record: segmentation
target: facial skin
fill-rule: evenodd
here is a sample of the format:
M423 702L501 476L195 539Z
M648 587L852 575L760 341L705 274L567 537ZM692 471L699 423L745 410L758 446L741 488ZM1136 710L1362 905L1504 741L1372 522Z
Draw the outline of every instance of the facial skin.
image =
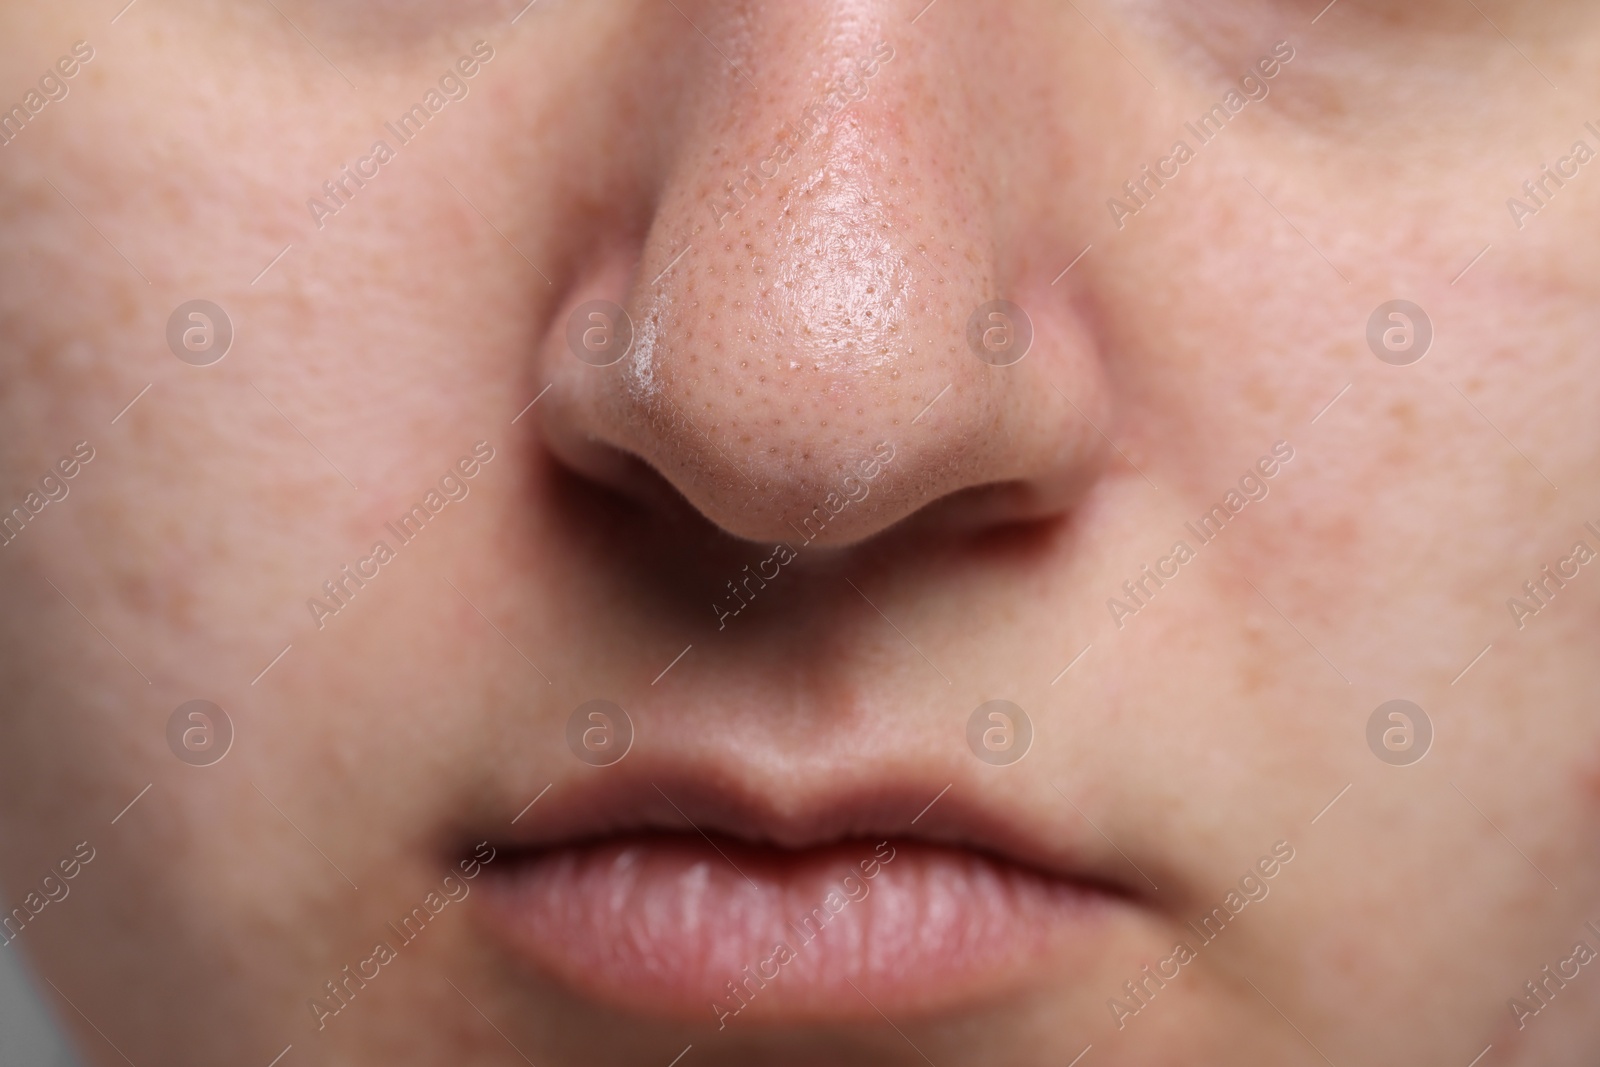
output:
M0 508L59 492L0 551L0 879L10 908L51 878L70 888L14 935L87 1062L316 1064L665 1064L691 1044L686 1064L1067 1064L1264 1063L1469 1063L1583 1065L1600 1053L1600 969L1587 965L1523 1019L1508 1005L1600 925L1600 722L1593 713L1600 572L1589 564L1521 619L1506 604L1600 527L1595 335L1600 318L1600 162L1589 162L1519 222L1506 202L1600 127L1600 15L1583 3L1318 4L907 0L374 3L114 3L0 6L0 105L51 95L0 154ZM920 799L894 808L895 837L945 834L953 811L982 809L1115 892L1094 937L928 1010L789 1021L776 994L736 1026L639 1010L513 955L485 914L496 867L621 774L666 790L720 789L736 825L796 827L833 797L911 781L950 791L913 827ZM483 842L497 859L321 1031L306 1004ZM569 715L593 698L625 707L636 733L622 763L587 767L566 745ZM605 369L576 359L565 338L574 309L596 299L628 309L635 347ZM168 316L194 298L221 305L236 332L225 359L194 367L168 349ZM199 698L225 708L236 736L220 763L191 767L167 743L172 710ZM968 717L995 698L1024 708L1035 734L1026 759L995 766L967 747ZM1426 759L1398 767L1368 749L1368 719L1392 698L1421 706L1434 733ZM1391 366L1368 347L1368 318L1396 298L1424 308L1434 339L1420 362ZM968 319L996 298L1026 310L1034 340L1021 362L996 367L968 347ZM306 206L381 138L394 153L335 213ZM836 86L849 97L780 165L776 138ZM1205 145L1186 129L1248 75L1248 103ZM1182 941L1198 951L1143 1004L1124 989ZM1193 155L1139 204L1122 189L1183 139ZM441 84L444 107L405 145L384 127ZM385 529L433 489L449 501L410 544ZM307 607L346 564L371 576L336 613ZM1212 944L1189 928L1233 891L1250 901ZM1245 504L1208 544L1186 530L1233 489ZM794 527L835 489L850 501L808 545ZM904 841L858 905L880 902L913 858ZM730 600L728 582L782 565L755 600ZM731 211L725 183L773 169ZM94 53L70 77L56 62L82 40ZM481 40L493 51L470 77L455 65ZM882 441L894 455L870 480L858 468ZM1144 566L1177 575L1131 599ZM703 840L659 802L650 817Z

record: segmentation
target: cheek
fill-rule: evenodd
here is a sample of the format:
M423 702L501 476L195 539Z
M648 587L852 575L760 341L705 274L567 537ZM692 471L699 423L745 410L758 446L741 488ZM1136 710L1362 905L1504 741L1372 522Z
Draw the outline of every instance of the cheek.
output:
M1595 742L1586 757L1578 762L1573 772L1573 785L1579 802L1591 827L1600 827L1600 742Z

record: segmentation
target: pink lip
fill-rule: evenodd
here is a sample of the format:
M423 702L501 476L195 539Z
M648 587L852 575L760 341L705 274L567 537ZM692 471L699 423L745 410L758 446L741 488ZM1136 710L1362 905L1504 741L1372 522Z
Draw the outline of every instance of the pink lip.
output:
M933 1012L1015 982L1070 935L1082 940L1093 937L1106 903L1105 895L966 850L908 841L852 842L793 852L723 841L716 852L704 838L649 835L555 849L529 860L488 886L486 908L514 951L592 998L643 1014L704 1021L718 1029L763 1021L844 1020Z
M1134 895L1095 875L995 854L1007 837L981 832L987 816L945 796L944 820L885 817L885 810L901 806L892 795L847 798L805 817L755 810L734 819L735 799L712 787L680 785L676 796L637 781L586 797L582 789L554 798L536 840L506 846L504 859L489 869L479 912L496 939L523 961L592 1000L633 1014L702 1023L713 1029L805 1022L911 1017L982 1002L1028 984L1045 964L1082 963L1104 954L1107 919Z

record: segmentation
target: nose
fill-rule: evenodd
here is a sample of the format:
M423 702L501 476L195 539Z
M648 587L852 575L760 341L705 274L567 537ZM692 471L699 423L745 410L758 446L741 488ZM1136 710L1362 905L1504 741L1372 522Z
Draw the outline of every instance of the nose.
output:
M663 478L715 525L746 539L851 545L918 513L967 526L1012 522L1062 513L1089 482L1104 440L1093 425L1107 405L1098 354L1076 284L1052 285L1050 276L1078 249L1056 244L1055 223L1027 216L1048 209L1001 193L1010 147L985 132L1001 117L972 107L955 60L959 22L942 31L910 24L900 4L840 0L753 6L679 0L666 31L688 57L642 123L672 130L673 148L646 184L648 226L634 246L597 253L554 320L542 357L551 389L539 422L550 449L571 467L622 490Z

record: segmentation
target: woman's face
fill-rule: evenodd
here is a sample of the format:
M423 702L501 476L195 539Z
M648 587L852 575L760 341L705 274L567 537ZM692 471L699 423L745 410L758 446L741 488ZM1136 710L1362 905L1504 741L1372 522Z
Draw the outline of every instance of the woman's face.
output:
M832 0L802 5L715 0L97 3L0 8L0 598L0 850L7 945L29 958L86 1059L99 1064L803 1064L1592 1063L1600 1044L1600 659L1600 431L1595 343L1600 290L1600 14L1582 2L1275 2Z

